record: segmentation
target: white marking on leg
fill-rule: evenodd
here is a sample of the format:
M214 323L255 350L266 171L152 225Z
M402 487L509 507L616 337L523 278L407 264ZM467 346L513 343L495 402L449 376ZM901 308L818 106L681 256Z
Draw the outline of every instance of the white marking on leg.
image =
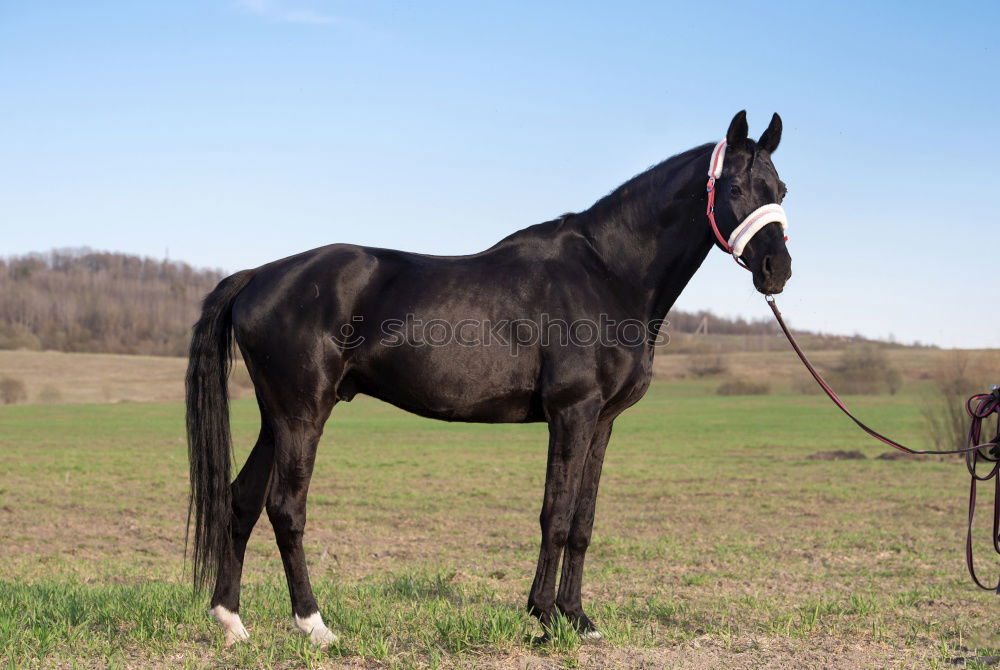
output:
M321 648L325 648L338 640L338 637L326 627L319 612L318 611L304 618L295 615L295 623L298 629L308 636L313 644Z
M219 624L223 630L225 637L225 646L229 647L238 641L248 639L249 635L240 618L238 613L230 611L221 605L218 605L209 611Z
M590 630L586 631L579 634L580 638L587 641L597 641L602 639L603 635L599 631L595 629Z

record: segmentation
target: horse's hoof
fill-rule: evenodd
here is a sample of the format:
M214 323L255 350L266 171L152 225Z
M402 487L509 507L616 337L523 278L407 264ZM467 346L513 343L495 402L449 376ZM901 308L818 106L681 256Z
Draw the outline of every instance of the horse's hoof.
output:
M325 651L331 644L335 644L339 639L338 636L327 628L321 629L323 630L314 629L310 632L309 637L312 644Z
M221 605L217 605L208 612L212 615L224 631L224 643L227 648L240 641L249 639L249 635L240 618L238 613L230 611Z
M582 642L595 642L603 639L603 635L597 628L587 615L582 612L574 616L569 614L572 623L576 631L579 638Z
M326 650L331 645L338 641L339 637L327 628L318 612L307 617L302 618L297 615L295 617L295 622L298 629L309 636L310 642L322 650Z

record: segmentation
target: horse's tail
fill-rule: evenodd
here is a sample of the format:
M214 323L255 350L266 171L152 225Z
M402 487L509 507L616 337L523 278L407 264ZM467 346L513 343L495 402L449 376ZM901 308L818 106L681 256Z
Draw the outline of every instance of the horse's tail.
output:
M221 558L226 555L230 547L231 501L230 485L231 445L227 380L232 358L232 303L251 279L254 271L243 271L225 278L204 298L201 317L193 328L186 380L186 419L190 472L190 488L188 526L194 518L193 578L195 589L202 589L216 572Z

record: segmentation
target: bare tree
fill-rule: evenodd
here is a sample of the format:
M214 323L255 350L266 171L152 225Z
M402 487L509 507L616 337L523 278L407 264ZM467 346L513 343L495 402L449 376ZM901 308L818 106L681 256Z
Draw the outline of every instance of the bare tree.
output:
M962 351L957 350L950 353L947 359L934 374L934 394L921 411L927 424L930 435L938 449L954 449L963 447L967 438L968 418L965 409L965 403L968 397L979 390L971 374L968 355Z
M186 351L190 328L197 317L199 300L222 278L219 271L196 270L185 264L112 253L72 250L0 260L0 349L19 348L142 354L183 355Z

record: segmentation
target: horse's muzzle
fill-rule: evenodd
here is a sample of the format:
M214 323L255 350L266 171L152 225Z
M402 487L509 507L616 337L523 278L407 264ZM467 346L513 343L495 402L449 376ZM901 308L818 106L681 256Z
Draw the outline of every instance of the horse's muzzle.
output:
M762 294L777 294L782 292L785 285L791 276L791 256L786 252L763 255L759 266L752 270L754 287Z

